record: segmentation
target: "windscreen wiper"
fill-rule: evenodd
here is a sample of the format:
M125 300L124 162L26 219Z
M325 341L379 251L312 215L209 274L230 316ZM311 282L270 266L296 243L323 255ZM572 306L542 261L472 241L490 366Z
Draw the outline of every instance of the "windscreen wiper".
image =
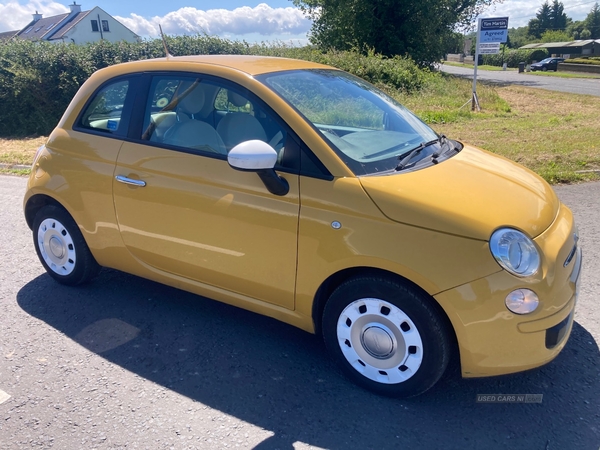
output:
M419 145L403 155L400 155L399 159L402 158L397 166L394 170L399 171L404 169L409 166L407 163L416 155L424 149L438 142L442 142L442 140L445 140L445 136L426 142L419 143Z

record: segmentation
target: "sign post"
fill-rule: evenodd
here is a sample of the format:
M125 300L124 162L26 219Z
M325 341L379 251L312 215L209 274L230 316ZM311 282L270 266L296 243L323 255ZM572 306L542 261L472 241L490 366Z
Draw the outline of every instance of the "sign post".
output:
M508 34L508 17L502 17L498 18L482 18L478 19L478 23L476 39L476 48L474 64L474 73L471 104L471 109L480 111L480 107L477 95L476 88L478 62L480 54L495 54L499 53L500 43L506 43Z

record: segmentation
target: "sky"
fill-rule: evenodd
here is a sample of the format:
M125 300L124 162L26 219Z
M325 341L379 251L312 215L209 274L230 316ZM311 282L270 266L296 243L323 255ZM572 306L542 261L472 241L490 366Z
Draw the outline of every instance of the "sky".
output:
M265 0L261 1L245 0L204 0L193 2L182 0L156 1L142 0L98 0L88 3L84 0L77 0L83 12L98 6L121 22L137 34L145 38L155 38L159 36L158 23L162 26L164 33L172 35L205 33L229 39L243 39L249 42L278 41L302 45L308 43L307 36L311 23L290 0ZM70 11L68 5L74 0L0 0L0 32L22 29L31 21L33 13L37 11L47 17ZM509 17L509 27L525 26L540 7L544 0L505 0L501 4L493 6L484 13L481 17ZM562 0L566 14L574 20L581 20L585 18L597 0Z

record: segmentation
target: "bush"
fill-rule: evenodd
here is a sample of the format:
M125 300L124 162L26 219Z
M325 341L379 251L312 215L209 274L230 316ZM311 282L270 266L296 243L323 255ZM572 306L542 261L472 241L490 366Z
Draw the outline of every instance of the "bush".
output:
M541 61L549 56L547 50L543 49L528 50L526 49L511 49L505 51L503 56L502 52L490 55L483 55L483 64L488 65L501 67L504 61L507 65L507 67L516 68L521 61L529 64L535 61Z
M36 135L47 135L55 127L64 111L82 83L96 70L115 64L137 60L164 57L164 48L160 38L136 43L102 41L81 46L70 44L57 44L17 40L0 43L0 100L4 106L0 110L0 137L18 137ZM327 64L347 71L376 84L406 92L412 92L420 89L430 80L439 75L418 68L412 60L398 57L388 58L371 53L367 56L351 51L340 52L332 51L324 53L310 47L291 47L283 45L249 44L243 41L233 41L212 36L200 35L167 37L168 50L174 55L219 54L248 54L296 58Z
M596 65L600 65L600 57L592 57L588 58L576 58L565 60L565 63L574 64Z

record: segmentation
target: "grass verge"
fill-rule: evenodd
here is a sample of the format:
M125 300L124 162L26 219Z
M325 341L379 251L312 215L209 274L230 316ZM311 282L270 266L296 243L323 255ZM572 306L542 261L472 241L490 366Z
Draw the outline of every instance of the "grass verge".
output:
M562 78L574 78L595 79L600 78L600 75L575 72L558 72L550 71L546 72L540 71L530 71L525 73L530 75L541 76L557 77ZM463 63L448 61L444 61L443 65L452 66L473 69L473 64ZM479 65L477 70L496 71L503 71L502 67L487 65ZM517 68L507 68L506 72L507 71L517 71Z
M459 67L468 68L473 69L474 65L473 64L448 61L444 61L443 64L445 65ZM487 65L478 65L478 70L497 71L503 71L502 67ZM507 68L506 71L515 71L518 69L514 68Z
M600 142L597 132L600 127L600 97L560 93L524 87L511 86L502 88L486 85L479 86L478 93L482 109L481 113L470 112L471 81L445 75L432 78L425 88L412 95L381 85L387 92L416 113L437 131L451 137L486 149L518 162L536 172L551 183L568 183L600 179L595 171L600 170ZM0 165L31 165L36 149L46 141L44 137L21 139L0 139ZM28 170L9 168L0 169L0 173L27 174Z
M552 184L575 182L600 179L594 170L600 170L600 142L597 131L600 126L600 117L597 113L600 108L600 98L591 96L568 94L515 86L510 86L496 89L500 98L510 105L510 113L488 113L482 117L434 126L436 131L486 149L518 162L536 172ZM485 111L489 107L482 101L482 106ZM578 173L585 170L592 172Z

